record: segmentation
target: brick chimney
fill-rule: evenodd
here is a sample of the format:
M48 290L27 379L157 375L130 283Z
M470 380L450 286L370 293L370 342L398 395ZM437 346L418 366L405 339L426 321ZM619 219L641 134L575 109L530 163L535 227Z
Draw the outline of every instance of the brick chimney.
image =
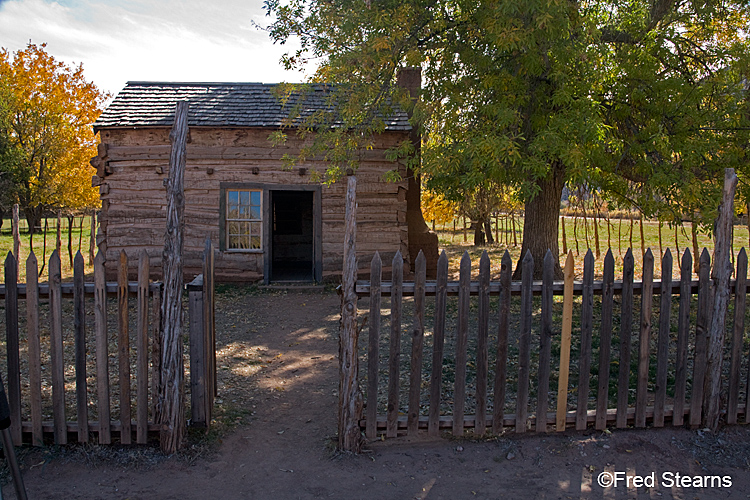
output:
M426 257L427 277L433 280L436 276L438 255L438 239L437 234L431 231L425 222L421 209L421 183L419 177L411 169L407 169L407 216L410 268L414 269L414 262L421 249ZM414 107L420 96L421 90L421 67L408 67L400 69L397 75L397 86L408 90L412 103L406 111L411 120ZM421 134L419 124L412 123L413 128L410 135L418 161L421 157Z

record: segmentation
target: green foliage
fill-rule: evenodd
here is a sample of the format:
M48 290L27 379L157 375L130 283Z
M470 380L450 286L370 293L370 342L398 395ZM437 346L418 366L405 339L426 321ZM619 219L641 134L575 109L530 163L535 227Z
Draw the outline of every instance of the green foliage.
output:
M396 84L398 68L418 65L423 71L422 99L413 107L413 125L421 128L423 142L420 170L430 177L430 187L453 200L491 182L515 187L522 201L561 195L545 180L561 174L568 184L584 184L603 193L612 204L636 206L646 215L679 222L682 214L696 215L704 223L713 219L724 167L747 171L748 119L747 72L750 56L747 28L750 10L745 0L701 1L638 0L573 3L553 0L440 0L293 0L284 4L277 0L266 0L265 10L276 18L267 29L272 39L280 44L295 36L301 47L284 58L285 66L295 69L313 61L319 64L314 80L335 83L328 102L337 113L309 118L326 125L324 137L317 140L332 159L332 175L343 166L356 167L353 151L366 146L372 134L381 131L395 104L411 110L413 103Z

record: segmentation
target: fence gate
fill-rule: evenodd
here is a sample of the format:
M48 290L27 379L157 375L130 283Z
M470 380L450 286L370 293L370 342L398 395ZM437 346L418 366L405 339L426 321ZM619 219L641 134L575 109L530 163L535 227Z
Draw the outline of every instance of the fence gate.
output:
M206 240L206 245L203 258L203 273L187 285L189 305L190 365L191 411L191 425L208 427L211 421L215 396L217 392L216 365L215 307L214 290L214 246L210 240Z

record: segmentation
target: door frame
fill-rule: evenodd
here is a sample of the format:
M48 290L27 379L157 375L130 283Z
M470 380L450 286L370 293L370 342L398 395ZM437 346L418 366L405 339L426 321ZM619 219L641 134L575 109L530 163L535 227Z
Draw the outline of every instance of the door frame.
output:
M263 211L264 229L263 233L264 265L264 282L267 286L271 280L272 258L273 253L272 232L273 217L272 208L272 191L301 191L313 193L313 265L312 274L314 281L320 283L322 279L322 186L318 185L272 184L263 184Z

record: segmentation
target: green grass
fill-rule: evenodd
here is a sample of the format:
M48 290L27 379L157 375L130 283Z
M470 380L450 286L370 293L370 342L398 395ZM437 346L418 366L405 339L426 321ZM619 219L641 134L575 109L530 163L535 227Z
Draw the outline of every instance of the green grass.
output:
M504 228L501 222L496 243L481 247L473 246L473 232L467 229L465 242L462 221L457 221L455 232L452 224L435 227L441 249L445 249L450 261L450 271L453 279L458 279L459 262L464 252L468 251L472 259L472 275L475 280L478 274L478 262L482 252L486 250L491 260L491 269L493 280L499 276L501 259L505 251L509 252L515 266L521 258L521 247L523 218L516 218L516 246L514 242L511 226ZM642 248L651 249L654 256L654 277L658 280L661 276L661 251L666 252L669 247L673 261L673 278L680 279L679 261L685 248L689 248L692 255L693 251L690 222L679 228L676 240L674 228L670 228L665 224L662 228L661 246L659 242L659 224L655 221L643 221L643 246L640 234L640 221L635 220L633 226L632 239L636 281L642 274ZM599 220L599 242L600 254L595 263L595 279L601 279L602 275L604 258L610 245L615 261L615 279L620 279L622 271L622 260L630 245L631 237L630 220L612 219L608 233L606 220ZM573 251L576 279L583 279L583 261L586 251L590 247L595 252L594 224L591 218L588 219L588 241L583 220L579 217L576 232L573 217L564 217L568 251ZM734 225L734 256L738 254L741 248L748 246L748 228L743 225ZM713 241L711 236L699 232L697 237L699 252L706 248L713 255ZM560 261L564 264L562 228L559 235ZM697 257L693 254L693 262L698 261ZM496 227L493 223L493 236Z
M33 250L41 270L44 261L44 267L39 279L45 281L48 277L49 259L56 246L56 232L57 218L49 218L45 249L44 233L35 233L32 238L28 231L26 221L22 219L19 224L21 245L20 252L20 282L25 282L25 273L26 261L30 253L30 239L33 243ZM92 272L92 265L89 261L90 216L85 216L83 220L82 234L80 228L82 217L75 217L71 241L73 257L79 249L84 257L86 274ZM61 228L61 267L63 279L72 278L72 267L68 252L68 220L63 217ZM13 239L10 220L5 219L0 230L0 254L4 260L13 249Z

